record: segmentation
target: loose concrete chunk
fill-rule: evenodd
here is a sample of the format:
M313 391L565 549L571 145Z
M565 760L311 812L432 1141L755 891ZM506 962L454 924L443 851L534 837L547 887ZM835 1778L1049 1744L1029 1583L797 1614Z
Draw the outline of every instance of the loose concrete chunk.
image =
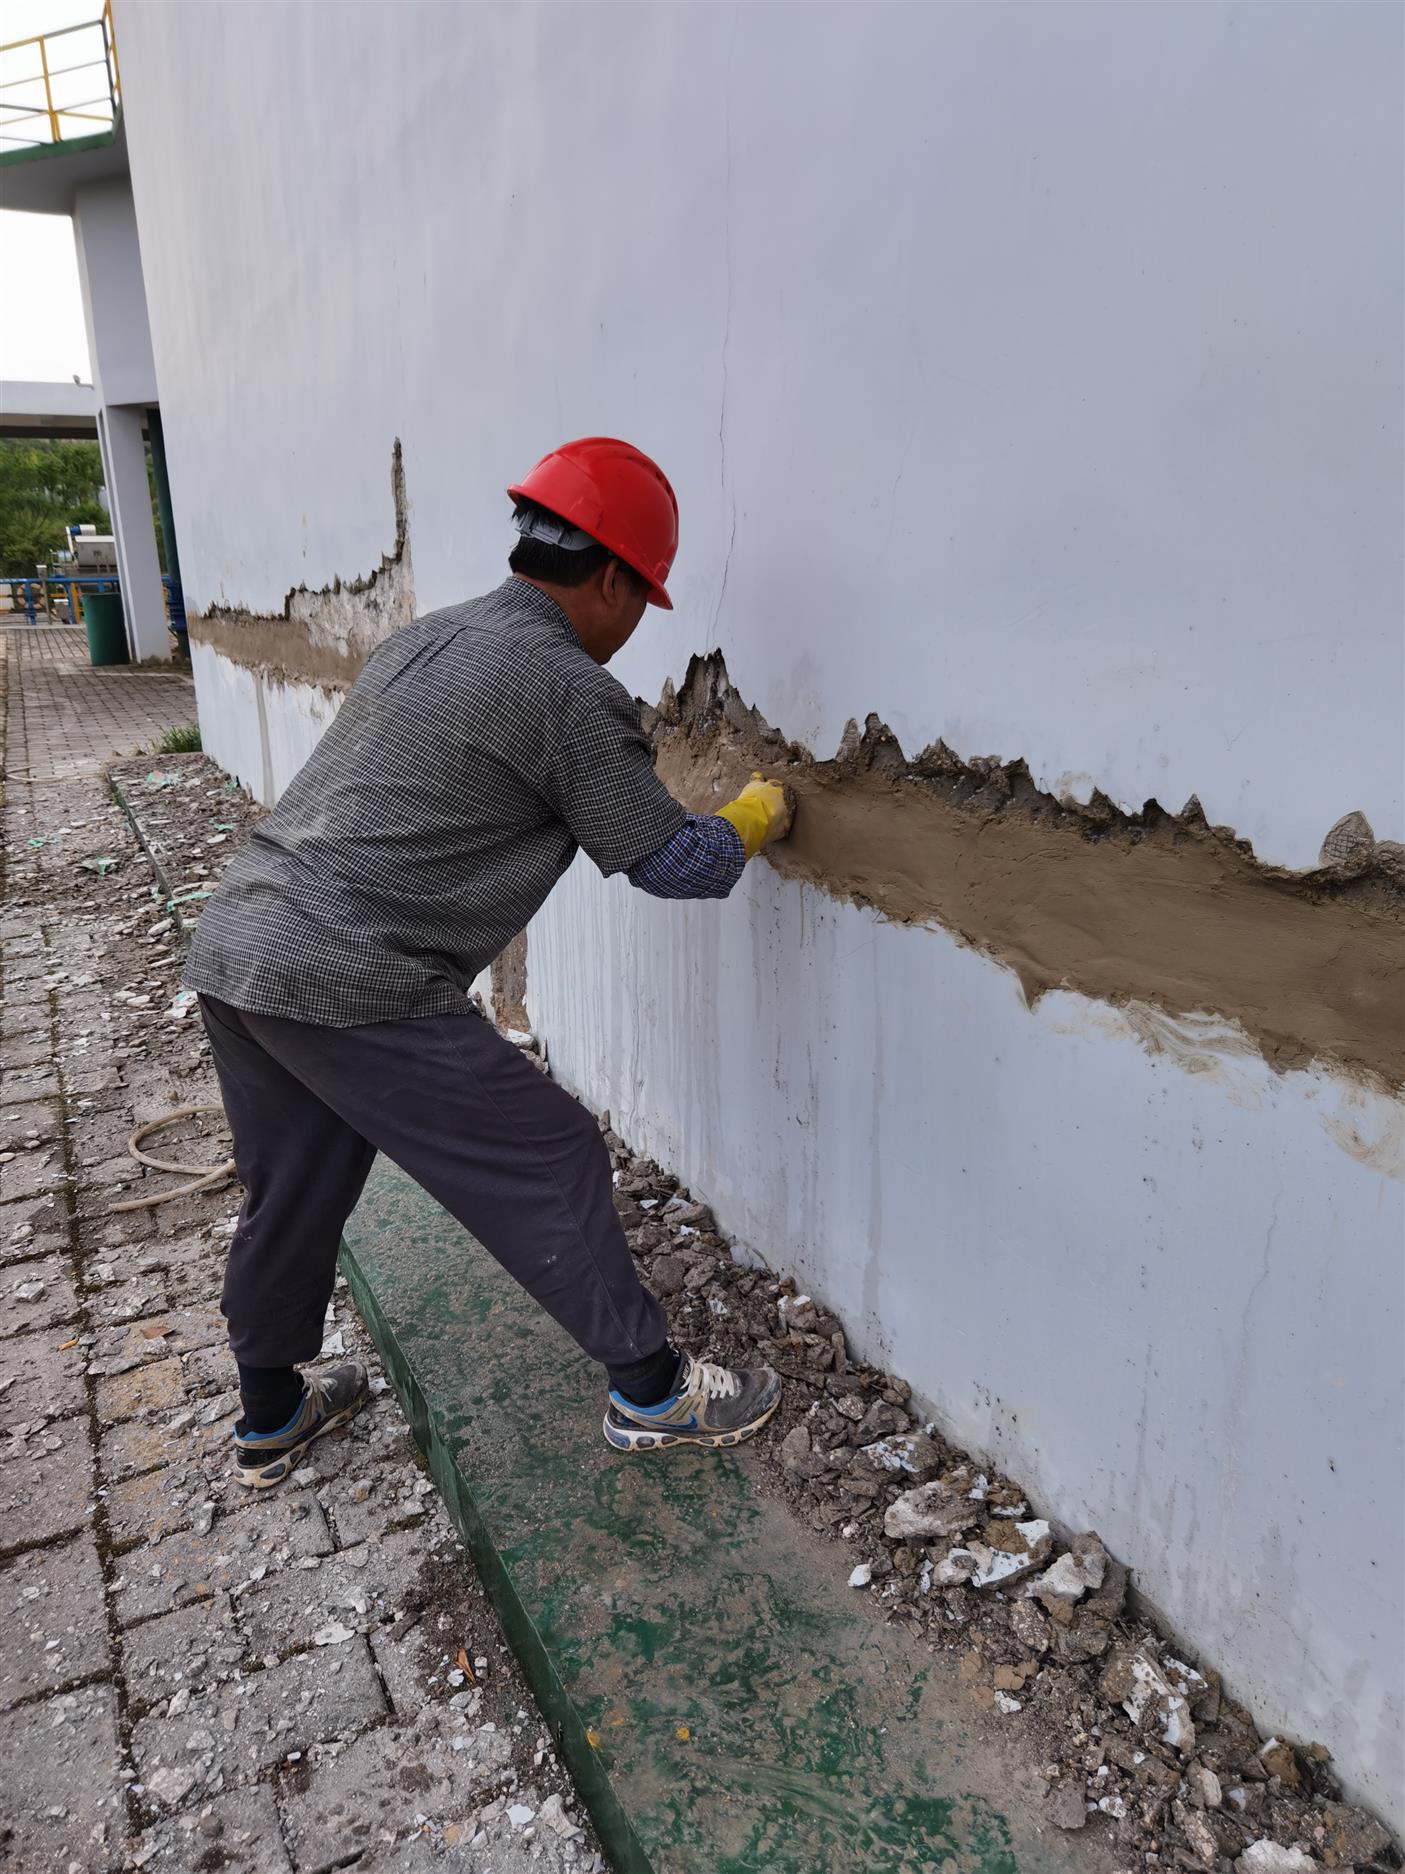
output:
M981 1520L980 1506L972 1501L967 1493L955 1490L945 1481L940 1479L904 1493L889 1506L884 1518L884 1532L890 1539L899 1541L922 1540L960 1535Z
M1249 1844L1234 1862L1238 1874L1313 1874L1319 1864L1311 1855L1296 1847L1288 1847L1268 1839L1261 1838Z
M1046 1800L1046 1813L1054 1826L1069 1832L1080 1830L1086 1825L1087 1817L1086 1801L1081 1786L1071 1781L1063 1781L1051 1787Z
M878 1472L922 1478L930 1477L940 1464L941 1452L934 1440L924 1433L899 1433L886 1436L862 1447L859 1456Z
M970 1581L976 1572L979 1564L976 1554L970 1549L957 1547L953 1549L936 1564L933 1570L933 1578L939 1586L952 1586Z
M1007 1546L994 1547L974 1540L969 1545L978 1562L971 1579L972 1586L978 1588L1011 1586L1027 1577L1045 1560L1052 1545L1052 1530L1045 1520L1029 1520L1012 1525Z
M1165 1743L1187 1756L1194 1748L1195 1729L1187 1699L1177 1692L1158 1661L1145 1646L1118 1655L1105 1670L1100 1684L1105 1696L1117 1701L1134 1723L1143 1728L1156 1730Z
M1069 1603L1080 1600L1092 1584L1088 1579L1075 1557L1070 1554L1064 1554L1058 1558L1052 1566L1034 1580L1032 1590L1042 1600L1052 1599Z
M1192 1800L1202 1808L1217 1809L1221 1807L1223 1799L1220 1779L1215 1772L1200 1764L1195 1764L1187 1771L1187 1780Z

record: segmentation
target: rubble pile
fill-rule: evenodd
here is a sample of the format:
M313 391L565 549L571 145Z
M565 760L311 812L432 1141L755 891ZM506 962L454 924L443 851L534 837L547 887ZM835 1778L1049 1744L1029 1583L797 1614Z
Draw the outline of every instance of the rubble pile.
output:
M645 1280L665 1302L678 1346L733 1366L767 1362L788 1379L781 1411L756 1442L770 1482L815 1530L848 1546L850 1585L870 1596L888 1620L916 1626L953 1663L973 1702L1021 1728L1021 1740L1045 1784L1048 1819L1063 1830L1103 1827L1148 1870L1174 1866L1195 1874L1311 1874L1315 1868L1396 1868L1402 1859L1388 1832L1366 1812L1345 1803L1326 1748L1260 1736L1249 1713L1227 1696L1213 1668L1188 1664L1130 1600L1128 1571L1091 1531L1063 1541L1016 1484L951 1446L916 1410L907 1384L852 1358L841 1320L788 1277L737 1262L711 1213L654 1162L634 1157L603 1114L600 1122L614 1167L617 1210Z

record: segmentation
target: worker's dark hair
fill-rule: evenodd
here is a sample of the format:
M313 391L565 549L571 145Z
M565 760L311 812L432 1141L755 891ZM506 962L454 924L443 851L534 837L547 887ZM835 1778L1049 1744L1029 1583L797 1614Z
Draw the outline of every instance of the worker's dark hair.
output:
M603 545L596 544L571 550L525 534L517 537L509 556L509 569L523 577L568 588L582 585L604 567L615 555ZM535 503L518 500L515 509L516 514L543 512ZM647 584L627 562L621 561L621 565L632 580L641 586Z

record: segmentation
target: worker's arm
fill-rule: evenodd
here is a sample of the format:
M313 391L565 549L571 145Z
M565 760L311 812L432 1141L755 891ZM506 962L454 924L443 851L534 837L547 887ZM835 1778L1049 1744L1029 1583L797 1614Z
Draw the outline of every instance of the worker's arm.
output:
M664 845L629 871L630 883L652 895L666 899L721 898L730 894L750 856L789 831L793 811L785 789L756 777L733 802L712 816L689 816L687 824Z
M607 672L592 670L577 691L552 740L542 791L579 845L607 877L622 871L632 877L643 867L656 884L672 876L662 896L726 896L748 858L790 828L790 807L785 789L758 776L715 816L690 816L666 791L654 771L652 751L641 729L638 704ZM691 880L694 889L678 889Z
M719 815L690 816L679 832L628 872L629 883L649 894L664 899L726 898L740 877L748 857L742 840L736 829Z

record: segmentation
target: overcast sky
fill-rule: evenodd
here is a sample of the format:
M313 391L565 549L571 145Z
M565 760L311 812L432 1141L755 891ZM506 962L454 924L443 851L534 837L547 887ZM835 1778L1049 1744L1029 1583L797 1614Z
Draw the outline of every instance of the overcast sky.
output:
M0 254L3 258L6 286L0 298L0 378L70 381L75 374L87 382L91 376L71 224L67 217L15 213L0 208ZM70 25L93 22L100 16L102 0L4 0L4 41L8 43ZM16 53L3 60L5 78L13 75ZM51 62L66 62L59 45Z

